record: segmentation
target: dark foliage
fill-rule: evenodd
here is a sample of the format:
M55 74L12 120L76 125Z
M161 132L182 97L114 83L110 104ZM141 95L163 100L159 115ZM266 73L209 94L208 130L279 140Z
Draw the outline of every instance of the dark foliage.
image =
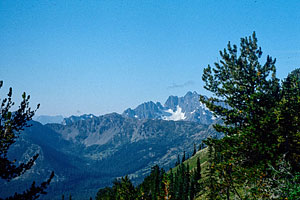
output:
M211 150L209 175L210 183L206 186L210 191L209 199L228 199L232 196L241 199L246 198L246 199L269 198L275 195L274 186L270 185L271 180L274 176L274 171L270 170L270 165L275 171L279 170L278 161L284 157L291 166L291 172L299 171L300 111L300 89L299 70L295 70L286 78L282 84L276 76L275 60L268 56L266 61L263 65L259 62L262 55L261 49L257 44L257 39L255 33L251 37L241 38L239 53L237 45L228 44L227 48L220 52L221 60L213 67L209 66L204 69L204 73L202 78L205 83L205 88L214 94L211 98L200 97L200 101L206 105L215 115L221 117L223 124L217 124L213 127L219 132L226 136L220 140L214 139L207 140L206 143ZM243 194L238 191L237 187L243 187ZM224 103L228 106L220 106L219 103Z
M6 98L2 99L1 103L0 114L0 176L3 180L9 181L21 175L31 168L38 157L38 153L31 158L26 163L22 163L17 166L16 164L16 160L12 161L8 159L7 154L10 147L16 140L21 132L25 127L29 127L28 123L32 118L37 110L32 110L29 106L29 102L30 96L24 92L22 96L22 100L19 107L16 111L12 112L11 109L14 104L12 100L12 88L10 88ZM12 196L5 198L8 199L23 199L25 200L36 199L42 194L46 194L45 190L54 176L54 173L52 172L49 179L41 184L40 186L36 186L34 181L30 188L25 191L21 194L16 193ZM2 86L4 81L0 81L0 89ZM38 109L39 105L35 108Z

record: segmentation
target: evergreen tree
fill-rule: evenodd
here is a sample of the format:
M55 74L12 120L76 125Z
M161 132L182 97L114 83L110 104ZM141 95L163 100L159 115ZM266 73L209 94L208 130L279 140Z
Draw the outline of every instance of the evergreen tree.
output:
M178 174L178 182L177 195L177 199L182 199L184 196L183 192L184 188L184 179L185 167L183 163L182 162L179 166L177 174Z
M192 156L194 156L195 155L197 151L196 148L196 144L194 142L194 147Z
M185 155L185 151L184 151L182 159L182 162L180 163L182 163L186 160Z
M180 163L180 158L178 154L177 156L177 160L175 164L175 167L179 165Z
M167 178L169 178L166 173L164 169L162 168L161 167L160 176L160 199L164 199L167 196L169 196L169 190L170 180Z
M169 187L169 196L170 198L168 199L173 199L174 197L174 175L172 169L170 169L169 178L170 182Z
M163 168L160 169L158 165L157 165L153 167L152 167L150 175L145 178L143 182L139 185L137 189L139 194L139 199L149 199L153 200L160 199L164 198L166 196L170 196L172 192L173 188L173 180L168 178L170 178L170 176L166 174Z
M97 193L95 199L98 200L111 200L115 199L116 194L116 190L114 190L114 189L110 187L105 187L107 188L100 189ZM115 180L114 185L116 182Z
M27 163L22 163L17 166L15 161L10 161L7 156L10 146L15 143L19 135L24 128L30 126L28 123L32 118L39 107L39 104L35 110L31 110L29 106L29 102L30 96L24 92L22 96L22 100L18 109L12 112L11 109L14 104L12 100L12 88L9 88L9 93L8 91L7 98L2 99L0 110L0 177L5 180L8 181L20 176L32 167L34 163L38 157L38 154L34 155ZM45 190L54 176L54 172L52 172L49 179L41 184L40 186L36 186L34 181L31 186L31 187L21 194L16 193L12 196L6 199L36 199L42 194L46 194ZM0 90L3 85L3 81L0 81Z
M292 166L293 170L300 171L300 69L295 69L297 70L292 71L283 82L281 95L282 97L279 105L277 111L277 117L279 125L278 130L279 139L281 152L286 155L285 157Z
M204 70L203 79L205 83L205 89L211 91L215 96L208 99L201 95L200 101L216 114L222 117L225 125L218 124L214 126L217 131L224 133L227 138L223 142L230 140L230 144L240 143L233 146L228 144L228 148L232 146L231 150L238 153L240 158L245 165L251 165L270 160L276 154L276 148L272 148L269 144L273 145L277 143L277 138L274 134L274 129L276 129L276 117L274 111L280 98L279 92L280 88L279 81L276 77L275 60L268 56L265 65L260 65L259 60L262 54L261 48L257 47L257 39L254 32L252 37L241 39L241 52L239 56L237 53L237 46L228 44L227 50L219 52L222 58L221 63L216 63L214 68L209 66ZM222 106L217 103L225 103L227 107Z
M193 200L196 194L196 191L195 178L194 179L195 174L193 173L192 172L190 185L189 194L190 200Z
M200 155L197 159L196 170L196 174L195 172L196 176L197 181L201 179L201 168Z
M188 199L190 192L190 173L189 168L190 170L189 163L187 163L186 169L184 175L184 181L183 192L184 196L183 194L183 199Z
M158 165L155 165L152 169L151 176L152 174L152 178L151 189L152 199L155 200L161 195L159 195L160 193L160 181L161 179L160 174L160 170Z
M196 175L196 172L194 171L191 181L191 183L193 187L192 190L193 188L193 192L194 196L197 196L195 195L201 191L200 183L199 180Z
M126 177L122 177L120 181L116 186L116 200L132 200L136 199L137 195L137 193L133 185L128 177L129 176L124 176Z
M205 88L214 94L211 98L200 97L200 101L206 105L212 112L223 120L223 123L214 125L216 131L226 136L220 140L212 139L205 144L212 146L215 152L214 159L211 165L217 173L220 182L210 187L219 187L219 195L229 197L231 192L240 199L241 197L234 185L244 185L245 194L251 193L254 198L265 198L271 195L266 193L263 184L264 181L272 176L269 166L275 166L283 154L287 154L290 162L299 159L299 80L298 72L293 72L292 75L285 80L281 87L279 80L276 76L275 60L268 55L265 64L260 64L262 53L261 49L257 44L257 39L255 33L251 37L241 38L239 53L237 46L228 43L227 49L220 51L221 59L214 67L209 66L205 68L202 78L205 83ZM293 162L294 169L297 169L298 162Z
M198 149L199 151L203 149L204 149L205 146L203 142L200 143L202 144L200 144Z
M180 193L180 183L181 181L179 177L179 170L180 166L179 166L176 171L175 175L174 176L174 193L173 191L174 195L174 199L179 199Z
M210 144L210 140L207 141L208 147L208 157L209 157L208 161L209 163L207 173L208 178L206 182L206 184L208 187L208 199L213 200L218 199L219 196L218 195L219 190L218 186L217 179L215 172L215 168L216 164L215 159L214 152L211 142Z

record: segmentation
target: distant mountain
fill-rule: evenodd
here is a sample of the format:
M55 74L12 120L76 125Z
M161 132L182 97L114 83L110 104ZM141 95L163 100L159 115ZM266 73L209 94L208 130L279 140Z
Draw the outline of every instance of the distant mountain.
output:
M61 115L52 116L44 115L40 115L38 116L34 116L33 120L37 121L38 122L39 122L44 125L44 124L51 123L62 123L64 119L65 118Z
M95 117L95 115L91 114L83 114L85 115L75 116L73 115L67 118L64 118L62 122L62 124L67 125L72 124L78 121L89 119Z
M68 125L58 124L51 124L43 125L33 121L33 126L27 128L17 142L10 151L10 157L19 161L25 160L36 153L41 154L33 168L17 179L5 184L0 184L0 196L2 197L12 193L16 190L22 191L31 184L34 179L38 184L46 179L53 169L56 175L54 181L49 188L49 194L43 197L43 199L59 199L62 194L71 194L76 199L82 199L85 197L94 196L99 188L110 185L113 179L128 174L135 183L139 183L150 171L151 167L157 164L166 169L174 166L178 155L182 155L184 150L191 155L193 148L193 144L200 144L203 139L215 134L207 125L203 125L195 122L158 120L147 119L143 120L125 117L115 113L78 121Z
M178 121L179 120L197 122L204 124L211 124L215 119L212 113L208 110L206 106L199 101L200 96L195 92L188 92L184 97L170 96L166 101L164 105L159 102L155 103L151 101L142 104L133 109L130 108L124 111L122 115L126 117L141 119L158 119Z
M35 116L34 115L33 120L38 122L44 125L50 123L62 124L66 125L71 124L78 121L83 120L89 119L95 117L95 115L91 114L82 114L84 115L76 116L72 115L72 116L64 118L62 115L51 116L49 115L41 115Z
M178 121L178 120L198 122L204 124L210 124L216 119L206 106L202 104L199 100L200 96L197 92L192 92L188 91L186 95L182 97L174 96L169 96L164 105L159 102L155 103L152 101L146 102L141 104L134 109L129 108L124 111L122 115L125 117L140 119L157 119ZM62 115L53 116L41 115L33 118L34 120L39 122L43 124L52 123L56 123L60 124L69 125L75 122L92 118L97 116L91 114L82 114L84 115L76 116L73 115L64 119Z
M177 155L182 155L184 151L191 155L194 143L199 145L202 140L217 135L209 123L214 119L211 113L198 101L199 94L189 92L183 97L170 96L164 105L157 103L149 102L142 104L133 110L127 109L122 115L115 113L99 116L90 115L74 116L64 119L62 123L50 123L43 125L37 122L32 122L33 126L26 128L16 144L10 150L10 158L20 161L25 160L36 153L41 154L33 168L17 179L13 180L9 183L0 183L0 196L4 197L17 190L22 191L30 185L34 179L38 184L46 179L53 169L56 175L48 190L50 192L42 199L61 199L62 194L72 194L73 199L87 199L91 196L94 197L99 188L110 185L113 179L127 174L135 183L139 183L150 171L151 167L157 164L166 169L173 167L177 159Z

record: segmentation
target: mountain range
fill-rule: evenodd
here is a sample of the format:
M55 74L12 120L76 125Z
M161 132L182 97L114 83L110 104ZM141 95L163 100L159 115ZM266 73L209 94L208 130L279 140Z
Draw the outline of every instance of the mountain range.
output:
M122 116L131 118L142 119L157 119L179 121L179 120L197 122L204 124L210 124L216 119L206 106L199 101L200 95L196 92L192 92L188 91L184 97L173 96L169 96L165 103L155 102L151 101L145 102L139 105L135 109L130 108L126 109L122 114ZM92 118L97 116L91 114L86 114L79 116L71 116L67 118L63 118L61 115L57 116L48 116L44 115L35 117L34 120L39 122L43 124L50 123L60 123L66 125L68 125L78 121Z
M44 115L40 115L38 116L34 116L33 119L35 121L37 121L44 125L44 124L51 123L62 123L64 119L65 118L61 115L52 116Z
M52 170L55 172L55 177L48 189L48 194L42 199L61 199L62 194L72 194L73 199L86 199L90 196L94 196L99 188L110 185L113 179L127 175L137 184L149 173L152 166L157 165L166 169L173 167L177 159L177 155L182 155L185 150L187 155L192 153L194 144L199 145L202 140L216 135L212 127L215 119L211 112L199 102L199 95L195 92L188 92L184 97L170 96L164 105L150 101L142 104L133 109L127 109L121 114L113 113L100 116L91 115L73 116L64 119L58 123L48 123L44 125L38 122L32 121L32 126L25 129L17 141L10 150L9 158L25 161L36 153L39 153L39 157L32 169L8 183L0 182L0 196L5 197L17 190L22 191L35 180L39 183L47 178Z
M176 121L180 120L198 122L204 124L211 124L215 119L215 118L205 105L199 101L199 95L195 92L189 92L183 97L173 96L169 96L164 105L159 102L155 103L151 101L142 104L133 109L130 108L124 111L122 115L127 117L141 119L155 119L172 120Z

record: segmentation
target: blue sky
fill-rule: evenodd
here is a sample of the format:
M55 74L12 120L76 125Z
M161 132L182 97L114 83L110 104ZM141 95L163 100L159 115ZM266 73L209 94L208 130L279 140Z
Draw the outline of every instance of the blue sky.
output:
M129 107L134 107L143 102L151 100L164 102L169 95L183 95L188 91L195 91L206 95L201 78L203 68L209 64L213 64L219 57L218 51L226 47L228 41L238 44L241 37L249 36L255 30L264 54L277 58L277 72L279 78L283 78L291 71L300 66L300 1L252 0L223 1L217 0L179 1L152 1L148 0L108 1L38 1L31 1L0 1L0 79L4 81L4 86L1 90L1 96L6 93L9 86L13 87L15 101L18 102L23 91L31 95L31 105L42 104L37 115L54 115L61 114L65 116L92 113L98 115L113 112L120 112Z

